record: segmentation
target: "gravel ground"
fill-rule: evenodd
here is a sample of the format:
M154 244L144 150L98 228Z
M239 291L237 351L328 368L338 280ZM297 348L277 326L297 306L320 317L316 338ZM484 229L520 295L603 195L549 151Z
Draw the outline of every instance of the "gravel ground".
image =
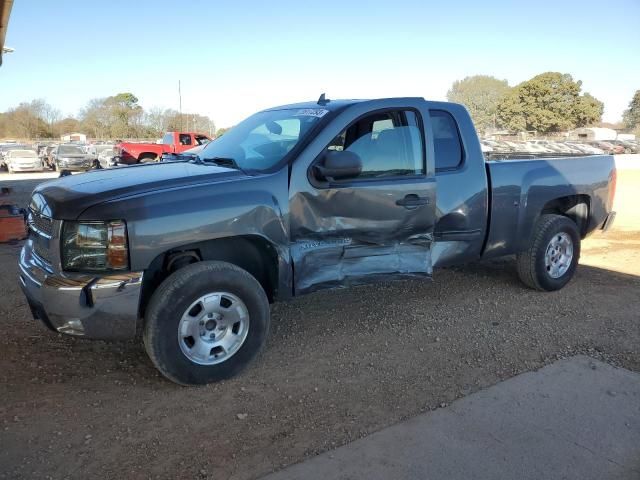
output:
M18 245L0 245L0 311L5 333L0 339L0 478L217 478L250 479L346 443L421 412L445 406L453 400L517 374L580 352L640 372L640 226L619 217L621 229L585 241L582 263L573 282L560 292L543 294L526 289L518 281L513 262L508 259L435 272L435 282L409 281L314 294L272 307L272 332L265 352L251 368L234 380L199 388L181 388L160 378L138 344L85 341L51 333L32 320L16 281ZM640 175L621 175L622 191L638 192Z

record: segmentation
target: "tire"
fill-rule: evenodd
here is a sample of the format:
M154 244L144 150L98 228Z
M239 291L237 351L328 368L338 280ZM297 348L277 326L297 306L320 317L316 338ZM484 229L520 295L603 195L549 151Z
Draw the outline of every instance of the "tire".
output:
M576 223L567 217L551 214L545 214L540 217L535 226L529 246L525 251L517 255L517 269L521 281L530 288L542 291L553 291L561 289L570 281L576 270L580 255L580 235ZM566 251L568 243L571 243L572 252L570 262L565 255L564 261L555 262L546 256L549 249L550 258L554 257L553 252L552 239L555 245L565 245L559 251ZM563 258L562 253L558 253L554 258Z
M182 385L202 385L233 377L246 367L264 347L269 330L270 314L268 299L260 283L246 271L230 263L205 261L185 266L168 277L154 293L146 310L143 340L147 352L155 367L169 380ZM249 315L242 320L243 338L239 346L240 331L234 331L240 321L220 334L220 338L238 339L229 351L230 355L212 358L218 346L212 348L206 361L198 362L188 356L200 350L194 347L215 345L215 341L208 338L210 331L213 337L225 321L224 315L217 314L210 330L208 321L202 326L209 317L204 309L200 312L196 309L205 303L198 303L204 296L206 305L222 304L224 298L231 297L235 303L242 306L235 309ZM195 328L202 330L207 334L188 336L182 330L185 320L197 319ZM209 302L208 299L216 298L215 293L223 292L219 300ZM194 351L189 351L192 340ZM231 309L227 315L233 317ZM233 348L238 348L232 353Z
M146 156L142 156L138 161L138 163L156 163L159 161L157 157Z

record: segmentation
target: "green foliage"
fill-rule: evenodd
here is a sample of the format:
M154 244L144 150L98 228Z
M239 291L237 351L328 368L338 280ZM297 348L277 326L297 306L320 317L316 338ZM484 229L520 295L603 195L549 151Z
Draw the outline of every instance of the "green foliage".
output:
M575 112L575 127L583 127L595 125L601 121L604 109L604 103L600 101L587 92L584 93L584 94L578 97Z
M83 125L92 138L128 138L139 136L143 131L142 127L143 109L138 104L138 98L131 93L127 92L100 99L92 99L79 115Z
M505 95L498 105L498 118L501 124L512 131L535 131L543 133L563 131L580 126L586 126L594 124L600 121L604 104L589 94L580 95L582 85L581 81L574 81L571 75L554 72L546 72L516 86Z
M447 93L447 100L463 104L468 109L476 127L479 131L484 132L487 128L496 126L498 104L510 88L506 80L500 80L492 76L476 75L454 82L451 88Z
M220 137L226 133L230 128L219 128L215 133L216 138Z
M629 108L623 112L623 121L626 127L630 129L634 129L640 132L640 90L636 90L635 94L629 104Z

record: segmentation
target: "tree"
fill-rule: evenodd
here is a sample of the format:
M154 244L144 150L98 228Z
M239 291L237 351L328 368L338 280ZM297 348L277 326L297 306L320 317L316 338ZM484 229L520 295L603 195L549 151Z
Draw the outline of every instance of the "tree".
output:
M627 128L632 129L640 128L640 90L636 90L635 94L629 104L629 108L623 112L623 122Z
M554 72L546 72L516 86L505 95L498 105L498 119L506 127L514 131L535 131L543 133L557 132L581 126L586 126L598 123L601 119L604 105L589 93L581 94L582 81L574 81L571 75Z
M102 139L111 137L112 120L110 113L104 103L106 99L93 99L88 102L87 106L80 111L80 117L82 124L81 129L94 138Z
M53 135L52 128L53 123L59 118L60 112L41 99L36 99L29 102L22 102L17 107L10 109L3 114L0 124L0 137L15 137L23 139L42 138L50 137Z
M62 118L60 111L41 99L21 103L16 107L0 113L0 138L34 139L48 137L58 137L63 134L78 131L86 133L89 137L98 139L135 138L158 138L166 131L188 130L212 135L216 130L215 122L207 116L191 113L180 114L177 110L155 107L146 112L138 103L138 97L126 91L113 96L91 99L80 112L78 118L71 116Z
M451 88L447 93L447 99L450 101L460 103L466 106L470 113L476 127L480 131L484 132L490 127L496 127L496 118L498 104L510 88L506 80L500 80L492 76L480 75L476 75L454 82Z
M181 114L177 111L172 109L163 110L158 108L154 108L147 113L144 118L144 124L149 132L153 132L153 135L158 136L167 131L192 131L212 135L215 131L215 123L207 116L197 114L185 113Z
M59 137L64 134L76 132L81 129L81 125L79 121L75 118L71 117L67 117L53 124L53 131L55 136Z
M575 127L583 127L590 126L600 123L604 109L604 104L586 91L584 94L578 97L575 109Z
M144 113L142 108L138 103L138 98L131 93L127 92L104 98L91 99L85 108L81 110L80 117L84 129L92 136L96 138L129 138L146 134L143 124Z

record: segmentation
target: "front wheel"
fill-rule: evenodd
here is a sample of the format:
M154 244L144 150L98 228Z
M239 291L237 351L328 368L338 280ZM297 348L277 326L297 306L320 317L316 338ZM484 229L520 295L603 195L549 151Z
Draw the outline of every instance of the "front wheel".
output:
M211 262L207 261L188 265L169 276L153 294L146 312L143 339L146 350L153 363L164 376L178 384L187 385L206 384L229 378L237 374L253 360L265 345L270 323L269 304L265 293L259 282L246 271L226 262Z
M580 255L580 235L576 223L567 217L551 214L541 215L536 225L528 249L517 255L517 263L519 278L530 288L545 291L559 290L569 282L575 273Z

